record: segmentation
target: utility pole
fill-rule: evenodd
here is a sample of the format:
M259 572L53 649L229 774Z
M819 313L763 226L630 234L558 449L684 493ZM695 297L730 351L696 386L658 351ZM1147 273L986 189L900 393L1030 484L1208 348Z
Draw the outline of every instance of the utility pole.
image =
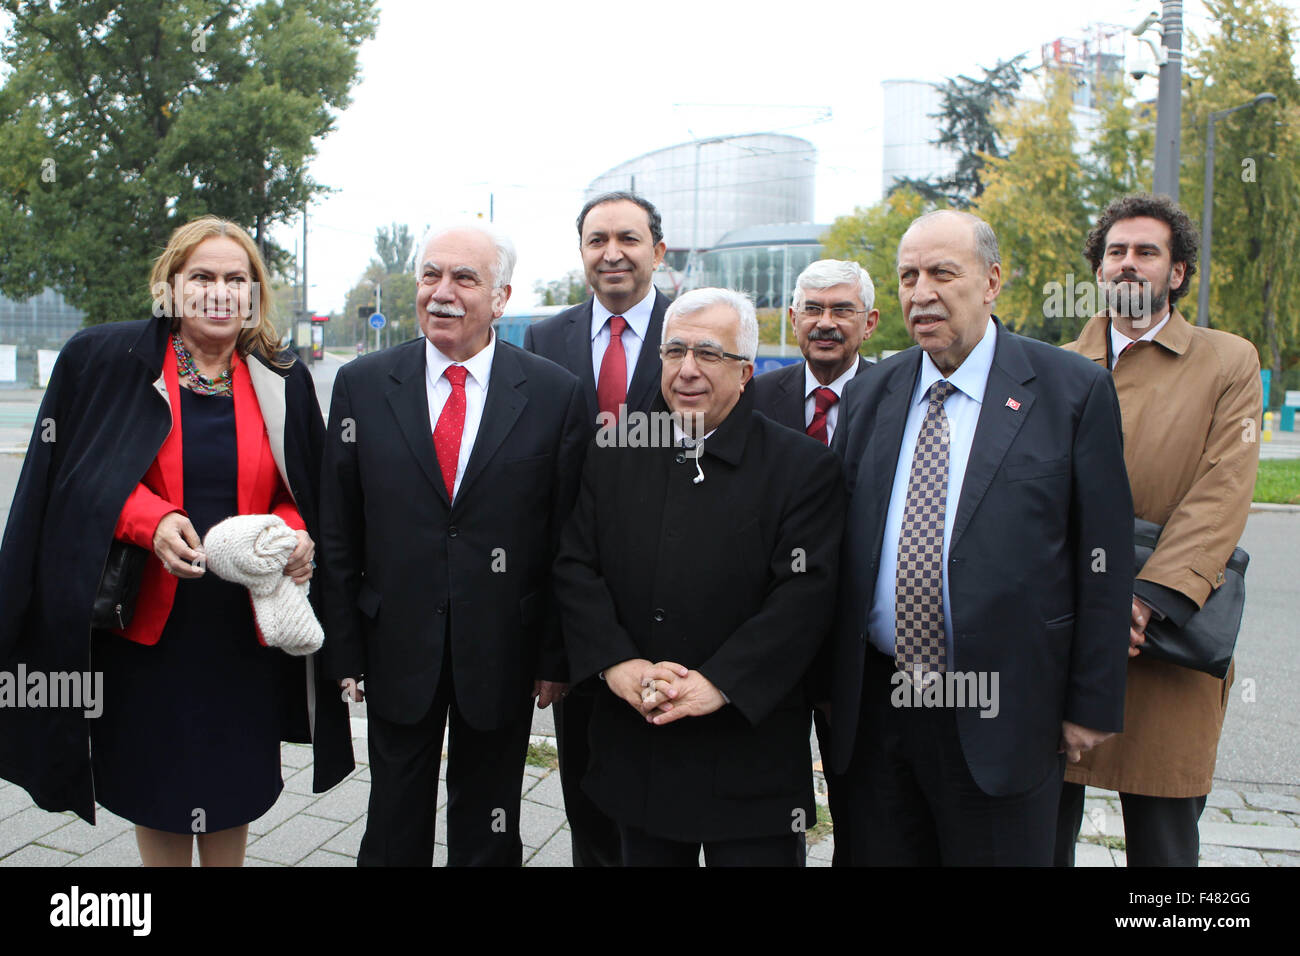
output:
M1158 195L1165 195L1177 202L1179 198L1179 179L1181 124L1181 81L1183 6L1182 0L1163 0L1161 17L1162 43L1166 59L1160 67L1157 106L1157 120L1155 144L1153 192Z

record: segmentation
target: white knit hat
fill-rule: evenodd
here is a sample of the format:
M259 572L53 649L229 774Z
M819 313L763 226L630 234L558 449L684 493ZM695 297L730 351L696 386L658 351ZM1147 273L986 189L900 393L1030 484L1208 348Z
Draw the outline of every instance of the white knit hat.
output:
M210 529L203 543L207 567L223 579L247 587L251 595L256 622L267 645L279 648L292 655L305 655L318 651L325 638L308 600L309 582L298 584L283 572L297 543L296 533L276 514L238 515L221 521Z

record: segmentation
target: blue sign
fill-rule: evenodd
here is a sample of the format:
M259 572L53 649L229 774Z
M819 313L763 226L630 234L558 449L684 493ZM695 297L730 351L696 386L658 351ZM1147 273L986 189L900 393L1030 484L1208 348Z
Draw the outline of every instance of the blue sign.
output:
M375 312L370 316L369 323L376 330L381 329L386 325L386 317L381 312Z

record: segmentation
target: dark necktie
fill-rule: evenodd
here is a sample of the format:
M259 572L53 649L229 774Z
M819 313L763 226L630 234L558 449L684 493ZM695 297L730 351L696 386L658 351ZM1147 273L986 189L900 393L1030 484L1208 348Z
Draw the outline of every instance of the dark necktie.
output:
M813 417L806 430L806 434L817 439L825 445L829 445L828 428L828 414L831 407L838 402L839 396L831 389L827 387L819 387L813 390L815 405Z
M610 339L602 359L597 387L597 403L599 412L609 412L617 417L619 405L625 402L627 391L627 380L626 357L621 336L627 325L623 316L611 316L610 321Z
M443 407L434 431L435 450L446 487L449 501L453 498L460 450L466 415L466 400L465 383L467 371L463 366L451 365L443 372L451 385L451 393Z
M942 586L943 577L942 558L948 478L949 424L942 403L957 389L950 383L940 379L929 389L929 404L915 447L898 547L895 602L896 628L895 665L908 675L942 674L945 669L945 643Z

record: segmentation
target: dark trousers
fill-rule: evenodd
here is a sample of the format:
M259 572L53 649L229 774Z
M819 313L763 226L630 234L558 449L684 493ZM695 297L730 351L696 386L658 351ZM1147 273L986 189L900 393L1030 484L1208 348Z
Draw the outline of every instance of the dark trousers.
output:
M1197 867L1199 858L1199 839L1198 822L1206 803L1206 796L1179 798L1163 798L1120 792L1120 799L1124 825L1127 866L1167 866ZM1059 807L1055 866L1074 867L1076 848L1084 811L1085 789L1084 785L1066 782L1063 786Z
M885 866L983 865L1051 866L1062 771L1049 773L1043 781L1025 793L1008 796L990 796L982 791L970 775L957 733L956 712L951 708L895 708L890 705L893 659L868 648L855 756L843 779L844 801L850 808L852 865Z
M702 846L706 864L710 867L800 867L805 865L805 833L797 832L776 836L724 841L684 842L656 837L638 827L619 827L623 864L627 866L662 867L697 867Z
M581 784L589 762L589 730L595 703L594 689L588 684L575 688L563 701L553 704L561 784L571 835L573 866L620 866L622 859L618 826L600 810L582 789ZM601 684L597 690L608 693Z
M468 726L456 705L449 651L444 658L439 686L429 712L415 725L392 723L371 714L367 723L371 778L368 818L358 857L359 866L430 866L433 861L440 762L445 727L450 723L447 776L447 838L449 866L521 866L522 852L519 823L523 770L531 723L530 702L521 700L519 717L505 728L484 732Z
M834 843L832 867L851 866L851 854L850 814L843 804L844 785L841 776L830 769L829 755L832 751L830 724L821 710L813 709L819 752L823 758L823 774L826 781L828 802L833 825Z

